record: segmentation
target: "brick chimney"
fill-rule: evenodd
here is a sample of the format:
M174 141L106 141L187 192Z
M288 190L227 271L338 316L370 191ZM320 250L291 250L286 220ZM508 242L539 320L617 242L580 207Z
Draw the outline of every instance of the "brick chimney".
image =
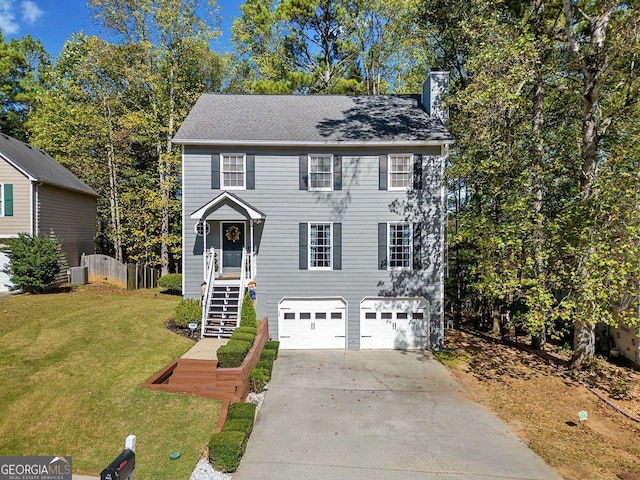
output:
M430 70L422 87L422 105L430 116L439 118L445 125L448 119L448 110L442 102L442 97L448 93L449 87L449 72L443 71Z

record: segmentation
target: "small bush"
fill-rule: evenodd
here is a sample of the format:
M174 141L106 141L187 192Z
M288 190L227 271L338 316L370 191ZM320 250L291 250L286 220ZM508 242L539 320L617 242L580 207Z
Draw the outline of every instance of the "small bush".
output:
M1 270L9 276L12 283L10 290L21 290L26 293L42 293L46 287L54 284L56 275L61 271L62 244L59 240L39 235L34 236L24 233L19 233L18 237L4 240L6 246L0 248L0 252L6 253L10 262Z
M275 359L277 359L278 355L280 342L278 341L274 341L270 340L265 343L264 349L267 350L272 350L276 352Z
M268 349L263 349L262 354L261 352L260 360L268 360L272 362L275 361L276 355L277 355L277 351Z
M234 472L237 468L244 452L246 448L247 436L243 432L233 431L222 431L212 435L209 444L209 458L212 465L216 470L227 473Z
M255 368L262 368L268 371L269 371L270 375L271 376L273 368L273 361L267 359L265 360L261 360L257 363Z
M218 366L222 368L232 368L240 366L251 346L251 345L246 342L235 340L231 340L226 344L217 349Z
M263 391L266 385L270 379L270 372L263 368L255 368L250 375L250 385L253 392L259 393Z
M253 419L227 419L221 431L231 431L242 432L248 437L251 433L254 424Z
M255 335L250 333L245 333L234 331L230 338L232 340L238 340L248 342L249 342L252 346L255 340Z
M182 274L172 273L174 274L168 274L163 276L158 279L158 286L164 289L164 292L177 295L182 295Z
M234 333L249 333L254 335L255 336L257 335L257 331L258 331L256 327L237 327L234 331Z
M242 327L252 327L257 328L257 316L253 302L250 298L248 294L245 294L242 305L240 325Z
M229 405L227 416L227 421L231 419L249 419L253 420L255 417L256 405L252 403L236 402Z
M186 328L189 322L200 322L202 317L202 310L199 302L195 299L188 298L181 301L176 308L174 319L176 325Z

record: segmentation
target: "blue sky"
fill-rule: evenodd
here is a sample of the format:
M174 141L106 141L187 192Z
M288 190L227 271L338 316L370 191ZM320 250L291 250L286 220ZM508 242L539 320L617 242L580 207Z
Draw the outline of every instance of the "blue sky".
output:
M56 58L64 43L72 33L83 31L88 34L95 35L101 35L101 30L90 17L90 12L86 5L86 0L0 0L0 30L6 39L17 38L28 35L41 40L47 52ZM230 26L233 18L240 15L239 7L245 0L218 0L222 22L223 35L212 44L213 49L221 51L226 50L230 35Z

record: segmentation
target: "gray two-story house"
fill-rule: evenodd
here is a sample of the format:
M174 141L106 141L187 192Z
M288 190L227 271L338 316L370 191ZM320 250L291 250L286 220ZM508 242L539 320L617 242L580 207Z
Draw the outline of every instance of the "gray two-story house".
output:
M183 295L203 299L202 335L227 336L237 324L239 300L246 291L254 299L259 318L268 317L272 338L281 342L281 349L404 349L437 348L443 345L443 285L445 250L445 195L443 171L451 138L445 127L446 112L440 109L438 101L448 85L447 72L431 72L424 84L422 95L349 96L343 95L247 95L205 94L200 98L173 139L182 147Z

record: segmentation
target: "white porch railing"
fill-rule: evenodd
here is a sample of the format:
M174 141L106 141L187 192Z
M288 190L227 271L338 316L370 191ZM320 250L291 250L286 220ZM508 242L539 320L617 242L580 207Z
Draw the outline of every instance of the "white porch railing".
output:
M201 299L202 307L201 332L201 338L204 337L211 306L211 298L214 286L216 275L216 252L212 247L209 252L207 250L205 257L205 271L204 280L206 283L206 287L203 295Z

